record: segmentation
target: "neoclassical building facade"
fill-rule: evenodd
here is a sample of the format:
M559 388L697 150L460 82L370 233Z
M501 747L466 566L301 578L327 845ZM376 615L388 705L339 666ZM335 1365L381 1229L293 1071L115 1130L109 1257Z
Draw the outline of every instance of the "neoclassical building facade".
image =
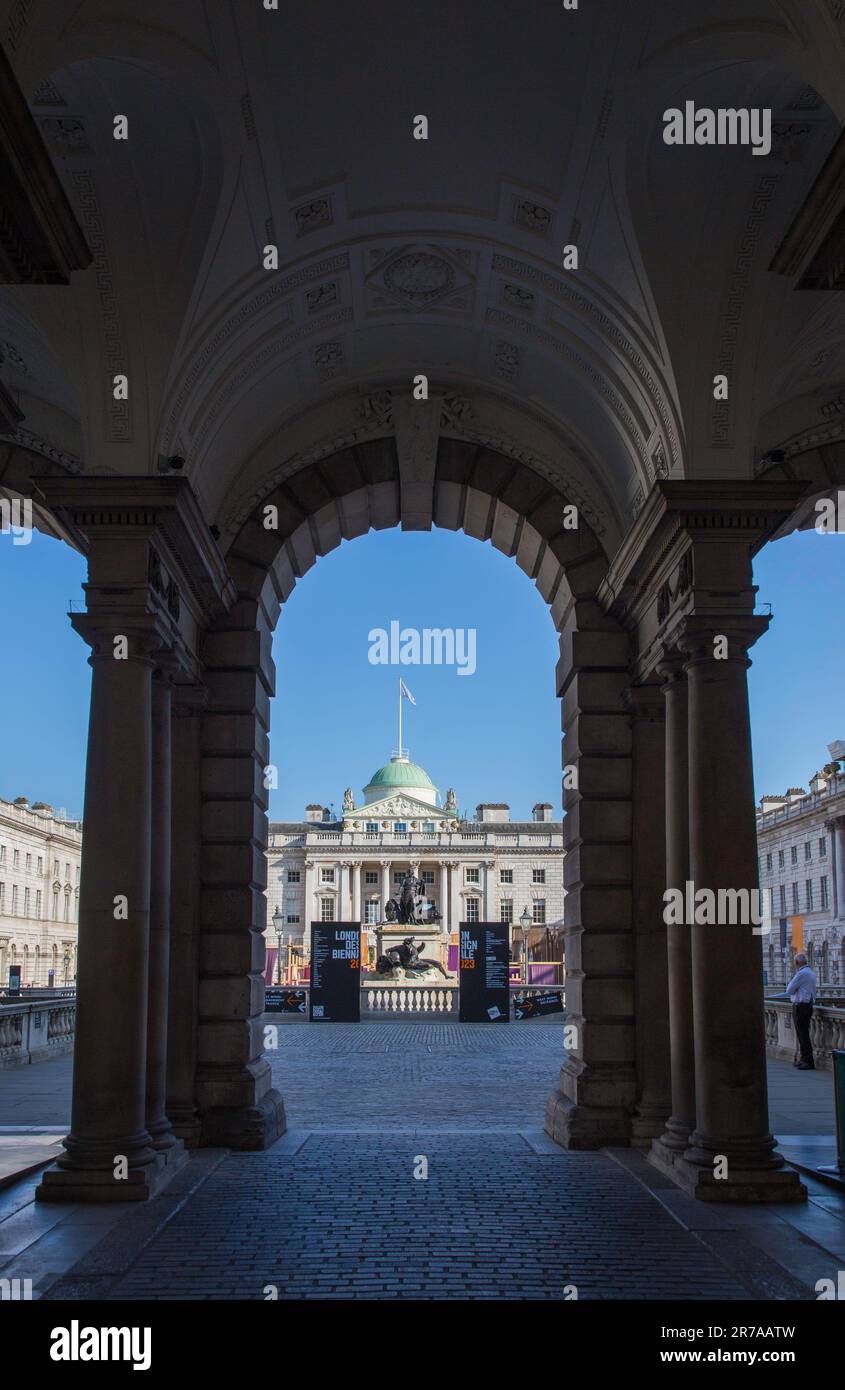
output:
M78 908L79 904L82 826L41 801L30 804L24 796L11 801L0 798L0 988L8 987L10 966L19 966L21 986L61 987L74 985L76 978Z
M342 817L332 821L325 806L309 804L304 822L269 822L267 948L275 953L273 933L277 926L290 939L297 958L306 959L311 920L361 922L364 926L364 961L375 964L376 925L384 921L384 903L396 894L407 871L425 884L429 906L439 911L442 943L455 945L461 921L502 921L515 925L513 954L520 957L523 944L522 916L527 910L533 928L562 926L564 901L562 824L551 820L551 804L536 803L529 822L511 821L507 804L480 804L472 821L459 818L454 790L450 788L444 803L426 771L403 754L394 756L374 773L363 792L363 801L357 806L350 787L345 793Z
M764 942L764 964L770 984L781 984L791 976L794 951L805 950L821 986L845 985L845 752L841 743L830 745L830 753L840 753L811 776L808 787L792 787L782 794L762 797L756 814L761 889L771 894L772 931Z
M747 667L772 618L756 611L754 556L840 501L845 488L845 139L845 11L830 0L648 0L516 8L505 0L461 5L461 82L443 55L444 33L385 0L338 8L336 23L321 25L313 7L145 2L142 17L111 0L0 0L3 221L0 225L0 492L32 504L34 522L87 557L86 609L70 616L93 665L79 937L79 1000L72 1122L62 1158L42 1176L39 1200L145 1199L168 1181L194 1143L250 1150L272 1144L285 1129L284 1102L263 1049L271 639L284 604L322 555L375 529L447 527L504 552L544 597L561 646L556 669L526 677L553 681L561 701L567 1010L576 1042L551 1081L545 1128L564 1147L640 1144L683 1189L706 1201L801 1200L806 1192L779 1152L769 1126L759 936L737 923L665 929L664 894L691 881L711 894L759 888ZM767 114L764 144L666 141L666 116L688 110ZM129 1179L117 1187L113 1155L125 1155ZM118 898L131 924L114 931Z

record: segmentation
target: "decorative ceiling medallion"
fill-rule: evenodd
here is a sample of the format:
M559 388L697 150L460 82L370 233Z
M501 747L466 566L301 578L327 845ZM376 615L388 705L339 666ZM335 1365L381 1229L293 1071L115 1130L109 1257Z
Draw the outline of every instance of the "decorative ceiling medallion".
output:
M344 367L344 359L342 342L334 341L319 344L316 348L314 354L314 361L317 372L322 380L330 379L340 374Z
M520 363L520 355L519 348L514 344L504 341L496 341L493 346L493 356L494 368L497 374L506 380L514 380L518 374Z
M337 282L331 281L314 287L306 291L305 298L307 313L312 314L324 309L335 306L339 300L339 287Z
M514 199L513 219L514 224L543 237L549 237L553 222L553 214L551 210L530 200L524 199Z
M467 308L467 300L461 294L472 286L474 278L467 266L468 254L449 251L437 246L426 243L400 247L391 253L375 252L370 254L376 262L366 278L367 287L376 292L376 304L400 304L411 309L427 309L449 302L449 307Z
M82 121L69 117L47 117L41 119L40 124L43 135L48 146L59 156L70 156L93 153Z
M324 226L329 225L333 222L332 204L330 197L319 197L300 205L292 211L297 236L302 236Z

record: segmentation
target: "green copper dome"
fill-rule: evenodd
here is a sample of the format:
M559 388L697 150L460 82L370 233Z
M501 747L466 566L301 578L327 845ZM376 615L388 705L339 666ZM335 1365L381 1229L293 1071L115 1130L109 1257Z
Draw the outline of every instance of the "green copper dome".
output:
M436 790L427 773L418 765L405 759L394 758L387 764L378 769L364 789L365 795L371 791L387 791L392 788Z

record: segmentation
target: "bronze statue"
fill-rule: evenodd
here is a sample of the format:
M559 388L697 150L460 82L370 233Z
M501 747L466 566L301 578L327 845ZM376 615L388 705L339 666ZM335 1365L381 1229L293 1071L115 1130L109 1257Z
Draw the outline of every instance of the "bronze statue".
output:
M376 972L380 974L393 974L398 967L412 973L420 973L432 969L439 970L443 977L449 979L448 973L438 961L420 956L418 947L414 944L413 937L406 937L400 945L389 948L376 962Z
M422 880L407 872L404 877L398 896L387 900L384 911L387 922L397 922L403 925L422 925L439 921L441 914L431 909L423 915L422 904L425 898L425 886Z

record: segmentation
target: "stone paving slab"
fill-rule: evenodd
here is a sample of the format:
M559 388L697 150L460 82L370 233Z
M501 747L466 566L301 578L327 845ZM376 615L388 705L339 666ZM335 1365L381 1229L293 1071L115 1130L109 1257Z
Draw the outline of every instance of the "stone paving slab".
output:
M113 1299L265 1299L267 1285L276 1287L279 1299L511 1299L564 1300L574 1284L580 1299L744 1299L749 1291L695 1237L686 1231L625 1171L604 1154L539 1155L519 1132L455 1131L437 1134L313 1134L293 1155L276 1150L227 1158L108 1293ZM421 1155L428 1160L428 1179L418 1180L412 1175Z

